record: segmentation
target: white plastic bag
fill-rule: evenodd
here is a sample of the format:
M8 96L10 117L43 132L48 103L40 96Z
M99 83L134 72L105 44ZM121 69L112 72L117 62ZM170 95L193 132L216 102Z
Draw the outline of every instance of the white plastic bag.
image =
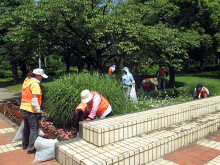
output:
M23 120L13 140L11 141L14 142L21 141L23 137L24 121Z
M38 135L42 137L46 134L40 129L39 128L39 132Z
M22 141L23 137L24 123L24 122L23 120L13 140L11 141L13 142ZM44 133L40 128L39 131L38 135L43 137L45 134Z
M35 159L32 164L34 163L50 160L55 158L55 143L59 142L58 141L57 139L47 139L40 137L38 137L35 142L34 145L35 149L36 147Z
M137 102L137 98L136 93L135 84L132 84L132 88L130 94L130 100L136 102Z

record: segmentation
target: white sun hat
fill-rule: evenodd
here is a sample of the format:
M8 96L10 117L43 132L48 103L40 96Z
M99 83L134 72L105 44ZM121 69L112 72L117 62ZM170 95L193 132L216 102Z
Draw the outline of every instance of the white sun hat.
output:
M37 68L38 69L34 69L33 72L34 74L39 75L40 75L45 78L47 78L49 77L45 74L43 69Z
M81 103L84 103L82 104L87 103L92 100L92 96L91 92L87 89L86 89L82 91L81 94Z

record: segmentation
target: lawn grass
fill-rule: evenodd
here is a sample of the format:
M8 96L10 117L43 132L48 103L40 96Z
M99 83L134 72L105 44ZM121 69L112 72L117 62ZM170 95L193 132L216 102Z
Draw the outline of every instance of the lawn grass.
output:
M19 93L21 92L23 81L24 83L24 78L19 78L19 80L17 81L13 81L13 78L0 78L0 87L3 88L4 88L8 90L14 92ZM53 82L55 81L52 81L58 77L52 77L51 75L51 77L47 79L43 79L41 83L46 87L52 85Z

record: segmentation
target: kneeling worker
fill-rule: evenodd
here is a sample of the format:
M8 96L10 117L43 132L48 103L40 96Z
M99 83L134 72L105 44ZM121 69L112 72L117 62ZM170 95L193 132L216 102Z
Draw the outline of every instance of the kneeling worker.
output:
M156 84L157 86L158 84L157 78L146 78L148 79L144 79L141 84L141 86L147 87L146 88L148 92L150 92L150 88L153 84L155 89L155 90L158 94L157 88Z
M198 84L194 91L194 95L196 99L198 99L208 97L209 93L209 90L201 84Z
M87 89L81 92L81 103L85 104L86 102L88 109L89 107L90 112L87 119L85 120L93 120L96 116L96 114L98 118L102 118L110 116L112 110L111 106L107 100L100 94L98 92L92 91L91 92Z

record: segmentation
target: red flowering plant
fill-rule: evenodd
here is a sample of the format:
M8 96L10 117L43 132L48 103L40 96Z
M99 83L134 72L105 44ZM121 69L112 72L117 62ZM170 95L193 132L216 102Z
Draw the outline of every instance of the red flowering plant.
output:
M23 119L20 113L20 112L13 110L3 105L1 105L0 108L0 110L3 110L5 115L5 113L7 113L15 117L18 121L22 121Z
M49 133L45 133L45 135L43 137L47 139L50 139L49 135L47 134Z

